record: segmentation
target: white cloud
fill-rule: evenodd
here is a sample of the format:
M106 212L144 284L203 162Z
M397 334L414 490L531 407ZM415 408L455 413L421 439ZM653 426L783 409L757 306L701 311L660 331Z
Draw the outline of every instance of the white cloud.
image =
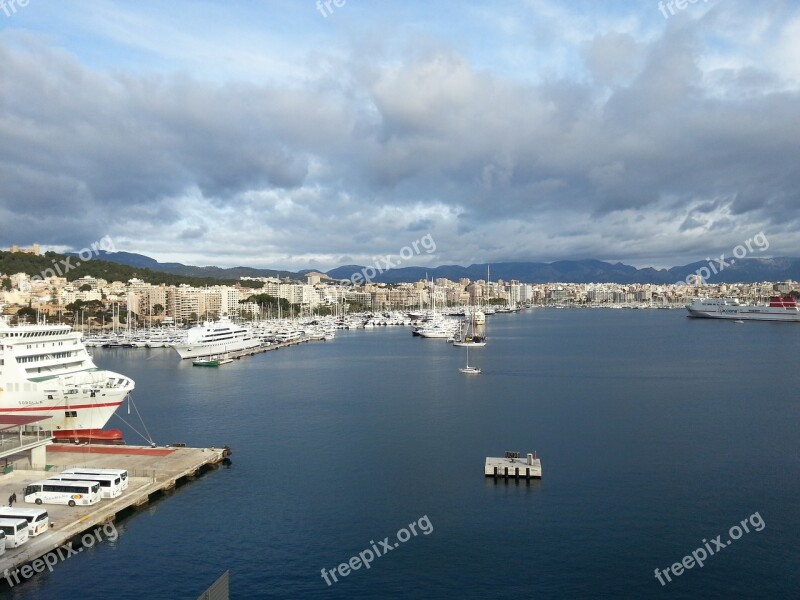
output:
M38 242L79 247L110 233L121 249L184 262L300 268L312 264L325 267L394 252L428 232L437 239L437 255L425 259L451 263L593 257L636 262L695 259L749 237L754 227L774 232L773 253L798 254L798 178L793 162L799 119L800 18L797 10L778 0L759 4L718 2L664 21L654 6L567 4L540 0L468 5L459 12L409 1L402 9L347 3L331 21L296 3L277 4L272 13L248 3L202 3L185 24L186 3L129 5L105 0L90 14L77 14L76 3L31 7L12 24L29 30L0 33L0 72L5 96L0 121L0 213L11 244Z

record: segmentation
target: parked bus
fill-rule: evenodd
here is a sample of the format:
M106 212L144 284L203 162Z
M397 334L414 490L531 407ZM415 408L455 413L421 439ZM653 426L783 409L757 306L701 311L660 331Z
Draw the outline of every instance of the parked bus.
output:
M5 536L5 549L17 548L28 540L28 523L25 519L15 518L12 519L0 518L0 530L4 532Z
M93 505L101 500L100 483L96 481L62 481L55 479L47 479L28 484L25 489L24 502L29 503L66 504L70 506L81 505Z
M120 475L82 474L76 474L62 473L52 478L64 481L97 481L100 485L101 498L116 498L122 494L122 484Z
M60 474L65 475L113 475L117 475L121 478L123 491L127 489L129 484L128 477L128 471L123 469L110 469L88 468L74 468L65 470Z
M25 519L28 523L28 532L30 537L34 537L43 533L49 529L49 516L47 511L43 509L33 508L2 507L0 510L0 518L17 519Z

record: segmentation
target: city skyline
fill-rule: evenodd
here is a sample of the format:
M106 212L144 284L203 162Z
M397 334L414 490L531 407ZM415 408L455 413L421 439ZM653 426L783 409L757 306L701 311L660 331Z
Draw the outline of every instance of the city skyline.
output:
M376 256L393 255L427 234L436 240L436 251L413 257L418 266L514 261L546 262L589 258L660 268L718 257L762 231L770 238L769 256L800 256L797 182L793 151L800 118L798 107L800 9L786 2L698 2L674 11L655 2L565 3L536 0L495 3L410 2L379 6L348 0L321 11L314 2L140 2L133 6L111 0L93 5L91 13L80 2L7 4L0 14L0 73L6 93L0 124L7 142L0 150L0 216L4 245L50 241L53 249L75 251L104 236L113 237L118 249L185 264L325 271L346 264L372 265Z

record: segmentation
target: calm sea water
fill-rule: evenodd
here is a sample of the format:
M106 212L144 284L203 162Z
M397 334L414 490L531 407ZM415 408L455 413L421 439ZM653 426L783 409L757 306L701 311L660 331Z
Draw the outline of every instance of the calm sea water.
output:
M485 371L475 378L458 373L465 354L442 342L411 337L409 328L340 332L334 342L309 344L244 359L219 369L196 369L169 350L96 350L96 363L136 379L135 401L158 444L180 441L196 446L232 445L233 465L212 472L119 524L120 539L105 542L4 595L16 599L193 599L229 568L232 598L795 598L800 587L800 454L799 449L800 325L689 320L680 311L538 310L488 319L489 346L470 353L470 361ZM653 569L666 569L703 544L757 512L766 527L750 532L662 588ZM482 476L484 458L508 450L539 451L545 476L540 482L495 482ZM319 570L335 568L360 552L425 516L433 531L415 537L328 587Z

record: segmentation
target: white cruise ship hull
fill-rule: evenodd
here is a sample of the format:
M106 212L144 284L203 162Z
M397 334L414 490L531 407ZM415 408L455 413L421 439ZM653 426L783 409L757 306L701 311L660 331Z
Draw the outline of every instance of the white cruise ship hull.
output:
M43 430L76 432L101 430L134 387L134 382L129 378L114 372L99 369L93 362L78 334L65 325L28 325L10 326L5 319L0 318L0 417L29 417L33 420L24 426Z
M211 342L206 342L195 344L175 344L171 346L173 347L182 359L192 359L252 349L259 347L261 344L260 340L255 338L248 338L244 339L239 339Z
M103 428L134 387L133 383L130 379L107 371L106 375L115 375L124 383L117 387L96 389L91 384L77 387L75 393L63 393L59 392L60 384L53 385L46 382L35 385L34 389L12 394L0 390L0 415L7 415L31 417L37 417L44 420L35 423L44 429L53 431L64 430L98 430Z
M800 322L800 310L797 305L796 299L792 297L772 296L769 305L742 305L735 299L696 299L690 304L686 306L689 316L699 318L728 319L733 320L751 320L785 322Z
M690 317L703 318L742 320L777 321L800 322L800 313L780 312L772 312L768 311L768 307L743 307L727 309L720 311L709 311L696 309L686 306Z

